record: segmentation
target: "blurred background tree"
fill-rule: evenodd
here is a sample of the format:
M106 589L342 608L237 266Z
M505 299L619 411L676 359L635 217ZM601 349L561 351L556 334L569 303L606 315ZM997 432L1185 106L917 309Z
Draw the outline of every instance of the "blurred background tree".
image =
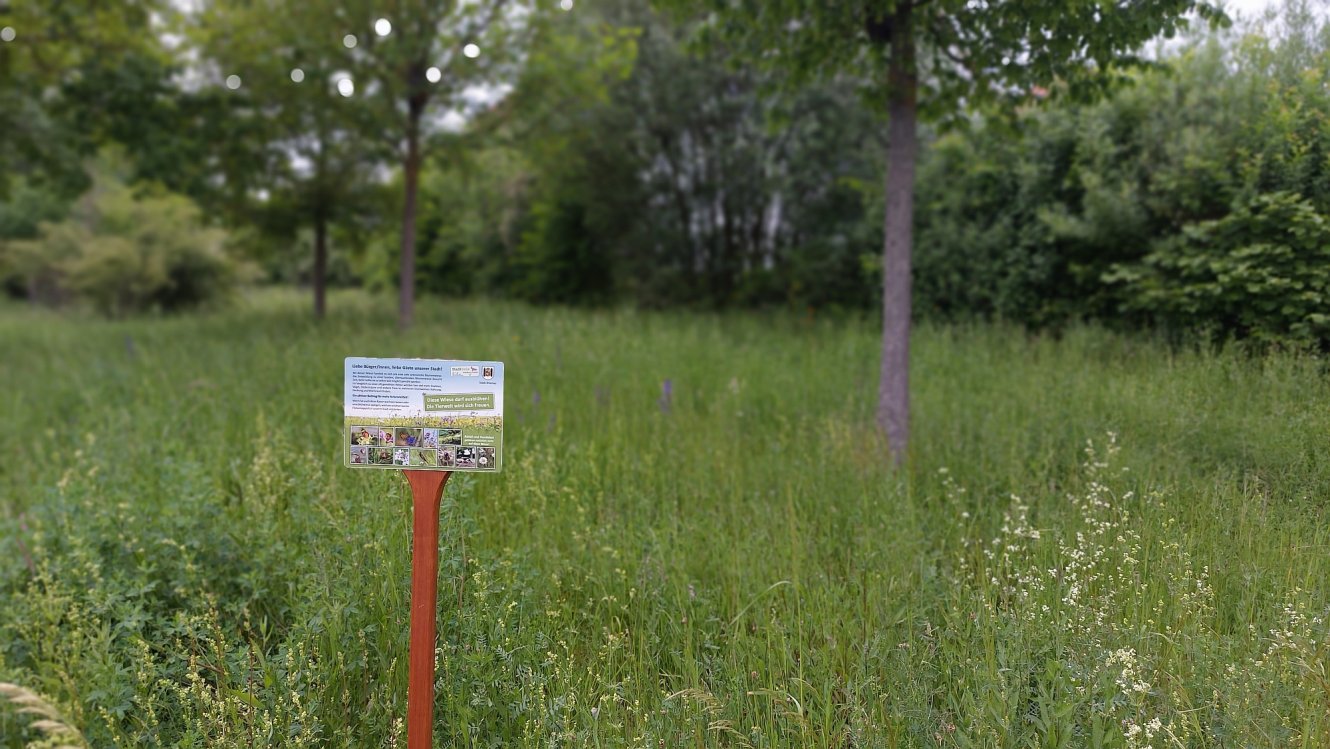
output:
M365 97L378 103L380 118L366 137L380 136L394 150L401 174L403 196L400 241L399 324L405 328L413 322L419 177L431 137L445 127L447 114L462 118L503 95L520 72L531 43L544 25L549 4L535 0L475 0L466 3L449 0L400 0L387 11L376 0L329 0L318 5L322 13L347 29L341 43L348 49L354 75L340 80L338 89L349 97L355 94L358 79Z
M89 84L121 74L124 81L138 81L138 72L163 65L166 53L152 26L152 17L165 5L159 0L128 0L110 5L92 0L72 0L66 3L5 2L0 8L0 25L7 30L0 40L0 150L0 197L18 178L68 200L89 185L80 162L95 150L104 134L115 130L121 113L105 99L82 96ZM137 96L143 90L132 83L119 93L120 101Z
M647 0L562 0L490 29L482 16L441 25L430 4L379 8L369 3L211 0L186 6L139 0L108 5L72 1L59 4L0 3L0 261L6 294L68 305L94 302L66 278L57 295L18 267L16 244L49 240L48 228L84 221L91 177L108 158L131 198L178 195L197 205L196 226L227 231L222 252L232 263L260 268L265 283L311 283L317 313L327 283L402 290L403 246L416 248L418 287L425 293L510 296L537 303L790 308L805 314L867 314L880 305L885 194L882 58L792 78L783 66L751 65L751 49L739 43L694 45L717 28L712 18L665 13ZM997 111L969 98L920 130L911 276L913 317L940 320L1001 319L1042 330L1081 320L1166 331L1179 340L1243 339L1324 347L1319 228L1330 213L1330 30L1314 3L1287 0L1277 13L1221 31L1200 27L1132 51L1149 65L1127 72L1097 102L1071 96L1065 81L999 86L991 94L1014 106ZM425 95L418 112L416 208L407 211L412 95ZM928 86L956 86L925 54L920 79ZM943 4L929 11L929 24L962 12Z
M211 67L206 74L212 87L229 91L232 116L251 124L245 142L252 147L246 183L253 196L245 218L261 233L289 244L297 242L301 226L312 230L312 252L308 274L316 319L325 316L330 230L334 224L374 219L364 208L373 204L375 170L391 160L392 152L376 134L384 121L367 98L354 96L354 66L343 41L348 22L336 11L340 4L314 2L257 4L232 0L207 1L190 21L189 34Z

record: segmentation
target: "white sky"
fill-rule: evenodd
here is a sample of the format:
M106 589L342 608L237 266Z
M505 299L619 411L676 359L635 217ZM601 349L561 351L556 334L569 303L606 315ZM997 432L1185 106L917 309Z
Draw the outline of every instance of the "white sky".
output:
M1273 4L1272 0L1227 0L1225 4L1231 14L1240 14L1244 16L1253 16L1260 13Z
M1224 0L1224 4L1232 17L1238 15L1249 18L1258 16L1269 8L1276 7L1282 4L1280 0ZM1319 6L1322 14L1330 12L1330 0L1310 0L1310 4L1314 10Z

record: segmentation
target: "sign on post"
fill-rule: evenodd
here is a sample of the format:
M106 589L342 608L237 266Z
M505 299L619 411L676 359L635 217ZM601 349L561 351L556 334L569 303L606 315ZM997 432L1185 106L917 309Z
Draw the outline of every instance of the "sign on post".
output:
M351 358L345 360L344 396L345 464L349 467L455 471L499 471L502 464L503 420L503 364L499 362L413 359Z
M347 466L362 469L403 469L413 496L412 573L407 721L408 749L432 749L435 630L437 595L439 509L442 493L452 471L498 472L502 464L503 430L503 364L499 362L410 359L347 358L345 362L343 455Z

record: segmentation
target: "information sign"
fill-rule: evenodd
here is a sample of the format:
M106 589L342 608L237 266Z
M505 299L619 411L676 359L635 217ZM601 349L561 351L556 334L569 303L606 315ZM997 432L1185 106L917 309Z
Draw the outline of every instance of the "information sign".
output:
M346 466L361 468L495 472L501 469L503 433L503 362L418 359L388 359L349 357L345 361L344 394L344 457Z

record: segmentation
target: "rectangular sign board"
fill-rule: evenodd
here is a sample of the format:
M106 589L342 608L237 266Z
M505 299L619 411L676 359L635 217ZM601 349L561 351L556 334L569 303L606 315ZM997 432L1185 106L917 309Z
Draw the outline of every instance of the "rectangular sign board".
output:
M386 359L349 357L345 359L344 388L344 454L346 466L362 468L497 472L502 464L503 362L417 359Z

